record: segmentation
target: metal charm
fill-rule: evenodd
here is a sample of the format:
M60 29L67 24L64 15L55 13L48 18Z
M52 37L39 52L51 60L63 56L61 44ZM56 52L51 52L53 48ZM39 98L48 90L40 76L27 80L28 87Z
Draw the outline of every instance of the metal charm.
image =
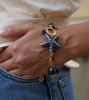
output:
M52 80L51 85L54 86L55 84L55 77L58 72L58 69L57 71L56 67L53 62L53 58L54 48L61 48L61 45L60 44L56 42L58 38L58 34L57 36L56 32L55 28L56 29L54 24L50 23L52 24L49 24L47 28L43 30L42 31L42 32L45 36L45 40L47 41L41 44L43 47L47 47L49 50L49 62L50 66L48 70L48 72L51 76L52 74Z

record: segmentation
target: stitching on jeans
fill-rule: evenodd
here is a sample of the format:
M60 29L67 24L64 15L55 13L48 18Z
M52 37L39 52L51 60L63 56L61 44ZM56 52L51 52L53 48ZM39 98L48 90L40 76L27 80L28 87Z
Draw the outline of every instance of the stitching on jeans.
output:
M63 96L63 100L67 100L67 98L64 92L63 88L61 84L61 82L63 81L59 80L59 83L61 91Z
M39 78L33 79L23 79L17 76L14 76L12 73L12 75L8 73L8 72L3 69L0 68L0 71L1 75L2 75L8 79L9 77L9 79L14 81L17 82L24 83L28 83L39 82L40 83L38 79Z

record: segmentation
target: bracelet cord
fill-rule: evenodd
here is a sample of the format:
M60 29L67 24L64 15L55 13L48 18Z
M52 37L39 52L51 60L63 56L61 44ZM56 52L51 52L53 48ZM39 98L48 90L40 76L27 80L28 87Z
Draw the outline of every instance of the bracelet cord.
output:
M54 24L50 23L47 28L42 30L42 33L45 34L45 40L47 41L41 44L43 47L47 47L49 50L49 62L50 66L48 70L48 74L52 75L52 79L51 84L53 87L55 84L55 77L57 74L58 72L59 74L59 71L54 64L53 60L54 52L54 48L61 48L61 45L55 41L58 39L58 35L56 33L56 29Z

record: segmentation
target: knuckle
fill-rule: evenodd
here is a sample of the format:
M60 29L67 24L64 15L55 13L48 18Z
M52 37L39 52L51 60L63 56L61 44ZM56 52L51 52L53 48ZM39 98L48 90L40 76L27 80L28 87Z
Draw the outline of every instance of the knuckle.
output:
M21 64L23 61L21 57L20 57L16 59L16 63L19 64Z
M20 57L16 58L16 63L19 64L23 65L26 64L26 59L23 58L23 56L18 56Z
M12 47L12 51L17 51L19 48L20 47L16 44L15 43Z

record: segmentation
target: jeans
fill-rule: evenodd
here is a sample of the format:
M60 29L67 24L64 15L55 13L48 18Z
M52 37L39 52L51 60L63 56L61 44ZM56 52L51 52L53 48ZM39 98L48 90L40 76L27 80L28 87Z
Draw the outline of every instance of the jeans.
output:
M51 79L51 75L46 75L38 78L30 79L17 76L10 73L4 70L4 69L0 67L0 100L75 100L73 89L73 88L70 76L70 70L67 68L63 66L59 69L59 74L56 76L55 81L55 86L52 87L50 84Z

